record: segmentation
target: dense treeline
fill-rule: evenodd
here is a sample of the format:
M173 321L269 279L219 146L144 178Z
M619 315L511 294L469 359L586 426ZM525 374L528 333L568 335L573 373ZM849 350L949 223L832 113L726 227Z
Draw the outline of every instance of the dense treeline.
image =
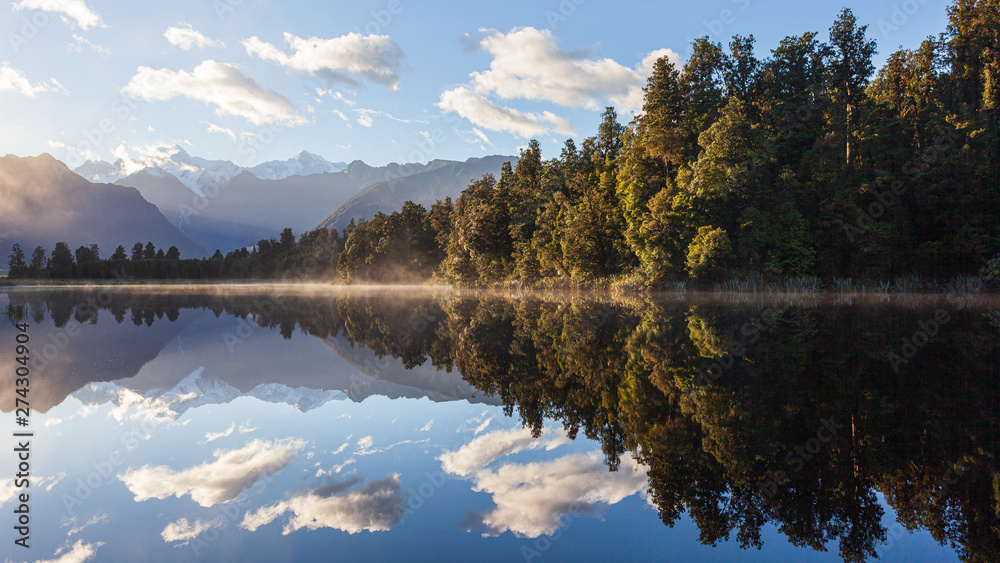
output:
M173 279L197 280L228 279L290 279L296 281L327 279L334 276L343 241L338 232L320 228L305 233L296 239L291 229L285 228L278 239L263 239L250 249L240 248L224 255L218 249L210 259L182 259L178 249L172 245L168 250L157 249L152 242L136 242L128 254L122 245L118 246L110 258L101 259L98 245L82 246L72 253L67 242L57 242L49 257L43 247L37 246L28 260L19 244L14 244L8 261L9 277L13 279L64 279L126 280Z
M772 278L807 275L883 279L912 274L935 278L977 273L1000 250L1000 86L1000 53L996 40L1000 23L1000 5L994 0L957 0L949 9L948 31L913 50L895 51L876 75L872 60L876 47L848 9L831 26L826 44L813 31L783 39L765 60L756 59L754 37L734 37L727 50L707 38L695 39L689 60L678 69L666 57L657 61L646 87L643 111L625 127L612 107L606 109L598 133L578 146L569 139L559 157L543 161L538 142L532 141L514 168L474 181L456 202L440 202L429 212L411 204L393 217L383 215L345 231L346 251L337 269L345 278L366 280L410 274L421 279L432 270L451 283L537 282L548 279L581 281L618 276L653 285L686 279L707 280L753 273Z

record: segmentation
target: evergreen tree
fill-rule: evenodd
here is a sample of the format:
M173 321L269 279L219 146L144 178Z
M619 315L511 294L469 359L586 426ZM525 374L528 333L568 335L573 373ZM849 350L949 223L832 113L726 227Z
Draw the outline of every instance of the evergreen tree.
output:
M45 254L46 254L45 249L37 245L32 254L30 266L29 265L30 276L36 278L43 277L46 273L47 262Z
M25 256L23 251L18 243L13 244L11 254L9 255L8 266L8 277L13 278L18 278L25 277L28 272L28 266L25 262Z
M61 241L56 243L51 255L48 265L49 276L59 279L67 279L73 277L74 273L74 264L72 251L65 241Z
M856 18L850 9L845 8L830 29L830 39L833 50L829 69L830 73L830 81L835 99L843 117L843 131L845 150L845 162L849 168L852 164L852 147L857 109L860 104L865 98L865 87L874 70L872 58L876 53L876 41L866 39L867 25L858 27Z

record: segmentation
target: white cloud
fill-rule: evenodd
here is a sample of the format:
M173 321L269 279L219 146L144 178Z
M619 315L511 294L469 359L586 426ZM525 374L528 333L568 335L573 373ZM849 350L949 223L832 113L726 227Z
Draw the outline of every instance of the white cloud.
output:
M111 55L111 51L108 47L91 43L89 40L82 36L74 33L72 36L76 42L75 44L67 43L68 49L69 51L78 53L82 52L82 48L84 45L88 46L96 52L105 58Z
M241 117L256 125L273 124L298 125L306 122L286 98L257 84L253 79L245 75L234 65L206 60L189 72L183 70L175 71L164 68L157 70L143 65L121 91L140 99L166 101L181 95L214 106L217 115L231 115Z
M242 41L247 53L275 63L308 73L322 75L332 78L354 82L350 75L363 77L369 81L393 90L398 89L399 75L404 66L404 56L402 50L390 37L383 35L373 35L363 36L354 32L330 39L322 39L315 37L304 39L286 32L283 37L293 53L288 54L277 47L254 36Z
M289 464L299 450L305 446L305 441L287 439L274 442L255 440L238 450L217 450L213 453L216 460L179 471L163 466L144 466L139 469L127 472L119 477L134 495L137 502L153 498L162 499L171 496L181 497L189 494L194 501L205 507L235 500L241 492L251 487L259 478L276 473Z
M104 545L102 541L90 544L85 544L82 540L78 540L69 550L62 548L55 552L55 558L44 561L40 560L35 563L82 563L88 560L94 556L100 546Z
M543 135L551 131L559 134L573 135L575 131L572 121L548 111L540 113L529 113L498 105L485 97L476 93L472 89L462 86L444 92L436 105L446 111L454 112L478 126L494 131L512 133L527 138Z
M528 100L550 102L564 107L600 110L607 105L614 105L623 113L639 111L643 101L643 87L655 61L660 56L668 56L676 64L680 64L680 56L668 49L660 49L649 54L633 69L608 58L601 58L586 52L565 50L551 31L522 26L506 34L493 30L482 30L485 35L478 43L478 48L494 57L488 70L471 73L469 84L442 92L438 108L455 112L477 125L491 130L509 132L525 137L537 136L549 132L572 134L572 126L568 120L548 112L537 114L524 113L491 101L490 96L505 100Z
M34 9L61 14L63 21L71 24L70 20L83 30L93 27L108 27L102 21L100 16L86 5L83 0L23 0L12 5L14 10Z
M199 31L195 30L188 24L180 23L181 27L169 27L164 34L165 38L173 45L185 50L189 50L195 47L199 48L212 47L221 48L225 46L224 42L220 40L213 40L207 37Z
M245 516L240 526L252 532L262 526L272 522L287 512L293 513L282 530L285 535L303 528L314 530L321 528L338 529L352 534L364 531L387 531L398 522L405 512L405 505L408 499L405 493L401 492L398 474L391 474L382 479L372 482L360 489L350 490L359 480L354 478L346 482L327 485L260 509Z
M492 142L489 139L487 135L477 128L473 128L473 133L484 143L492 146Z
M207 132L214 133L220 133L225 135L231 138L233 142L237 141L235 132L230 129L220 126L210 122L203 122L206 126ZM241 427L241 432L243 431Z
M373 120L372 115L374 115L374 112L367 110L354 110L358 114L356 119L358 124L364 127L369 128L373 126Z
M209 432L205 434L205 440L199 444L205 444L231 435L235 429L235 423L231 423L231 425L224 431L216 433ZM232 131L226 130L230 133L235 142L235 135ZM209 132L212 132L212 127L210 123ZM217 125L216 128L221 129Z
M169 523L160 534L165 542L184 542L179 545L185 545L192 539L209 529L221 526L222 522L215 520L208 521L196 520L192 523L185 518L182 518L174 522Z
M545 430L539 438L533 438L529 428L494 431L477 437L454 452L447 451L437 458L442 462L442 467L446 472L462 476L467 476L488 465L498 458L514 454L524 450L542 448L550 450L570 441L562 431Z
M7 61L0 62L0 92L9 91L13 91L28 97L34 97L37 93L53 91L58 89L51 85L43 83L32 84L22 71L10 65Z

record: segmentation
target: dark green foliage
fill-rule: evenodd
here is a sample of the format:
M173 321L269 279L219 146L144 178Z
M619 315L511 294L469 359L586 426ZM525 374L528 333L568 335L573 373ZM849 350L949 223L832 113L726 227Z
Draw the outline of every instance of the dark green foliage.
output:
M57 242L52 252L48 265L49 275L54 278L61 279L65 279L73 277L74 273L74 268L73 255L70 250L69 245L65 242Z
M28 266L25 261L25 255L19 244L16 243L12 246L12 250L8 262L8 276L11 278L19 278L26 277L28 270Z

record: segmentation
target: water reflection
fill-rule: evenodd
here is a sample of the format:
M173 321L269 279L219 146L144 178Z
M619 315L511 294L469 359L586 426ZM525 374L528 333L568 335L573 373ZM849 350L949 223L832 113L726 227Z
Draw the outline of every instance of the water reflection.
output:
M377 396L498 405L522 424L489 430L488 410L464 423L473 438L431 446L401 435L399 445L425 449L423 479L407 488L397 469L381 466L345 477L341 471L378 448L360 436L263 437L246 440L184 464L151 462L125 468L117 477L136 503L173 497L205 507L238 503L307 452L353 449L352 457L321 463L310 481L285 494L270 492L229 520L232 527L252 532L279 521L282 534L330 527L350 534L391 530L407 517L422 485L434 494L447 479L465 482L488 505L467 511L458 527L475 535L532 538L559 532L569 516L597 516L626 499L644 495L667 527L688 518L697 526L699 543L712 547L732 538L750 554L763 547L770 527L800 549L794 558L833 548L845 562L900 555L901 540L884 508L908 531L925 531L964 561L1000 561L1000 397L997 346L1000 330L994 301L971 295L856 298L852 307L823 297L606 300L528 296L514 298L450 292L388 296L381 293L342 293L323 296L65 290L10 292L8 314L23 315L40 327L32 338L55 352L37 356L35 370L45 381L32 390L35 407L44 412L72 397L86 404L142 409L146 418L177 422L187 410L251 397L308 412L328 404ZM228 521L184 517L171 521L160 533L165 542L189 542ZM570 446L582 431L601 451L578 450L542 460L531 455ZM243 423L229 419L216 430L220 438L240 435ZM3 396L13 396L12 381L0 382Z

